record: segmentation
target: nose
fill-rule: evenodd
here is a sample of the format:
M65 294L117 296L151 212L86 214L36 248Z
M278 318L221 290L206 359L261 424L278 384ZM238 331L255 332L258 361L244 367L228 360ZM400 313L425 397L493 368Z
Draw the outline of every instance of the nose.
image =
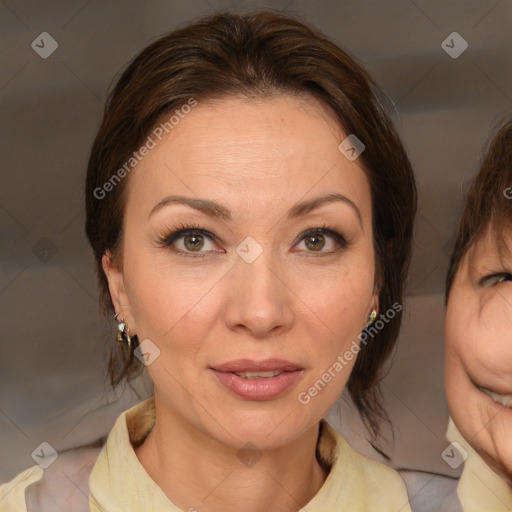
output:
M225 321L228 328L240 332L245 331L254 337L261 338L282 333L290 329L293 323L294 317L292 306L296 296L278 262L272 261L270 251L265 251L254 261L249 263L242 258L236 258L228 283L227 302Z

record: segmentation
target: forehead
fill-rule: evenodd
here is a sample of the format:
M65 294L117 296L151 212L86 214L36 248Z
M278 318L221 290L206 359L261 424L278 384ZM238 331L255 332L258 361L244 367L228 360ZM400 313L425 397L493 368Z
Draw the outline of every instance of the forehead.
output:
M305 95L295 96L281 95L276 97L261 99L250 99L235 97L200 101L193 111L181 121L151 156L161 156L169 146L173 146L173 159L176 163L191 164L195 163L208 164L209 168L216 166L215 171L221 174L235 168L238 174L247 168L246 176L255 175L258 169L264 169L271 164L285 159L292 160L314 159L318 162L324 156L340 155L336 151L342 131L339 123L336 119L333 112L311 96ZM258 159L254 160L256 154Z
M482 233L472 245L468 251L466 260L470 267L484 268L495 265L498 261L502 264L510 263L512 260L512 225L495 224L489 223L482 232Z
M328 107L321 101L312 95L305 92L299 93L277 93L263 97L248 97L236 95L200 99L190 115L184 117L193 120L195 127L214 126L221 132L205 134L205 141L214 136L218 138L227 133L231 135L236 131L242 139L245 132L249 130L255 132L263 130L262 135L267 131L277 131L281 132L284 127L289 134L297 136L306 133L312 128L321 129L324 134L339 135L341 131L340 123L333 110ZM179 126L185 126L189 123L183 122ZM297 120L302 120L300 124L296 123Z
M156 140L156 146L137 166L130 178L129 195L137 194L137 202L147 199L153 201L177 188L192 195L228 199L235 196L240 200L251 198L251 204L258 204L258 198L268 206L268 198L272 197L275 201L284 201L293 195L306 195L314 189L320 193L332 192L340 188L355 201L369 202L369 184L360 159L349 161L338 148L345 135L333 111L309 95L281 95L272 98L252 99L233 97L198 102L197 106L188 114L183 116L177 125L160 140Z

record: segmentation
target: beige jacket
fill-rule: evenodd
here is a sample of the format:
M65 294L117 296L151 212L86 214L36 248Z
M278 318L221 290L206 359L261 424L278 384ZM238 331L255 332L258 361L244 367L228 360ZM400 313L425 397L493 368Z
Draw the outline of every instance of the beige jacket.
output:
M149 433L155 421L154 400L150 398L120 415L102 448L75 450L59 456L55 463L45 470L37 465L26 470L9 482L0 486L0 512L121 512L180 512L177 508L149 476L135 454L132 443L137 443ZM331 469L328 476L320 490L300 512L411 512L405 486L399 475L391 468L362 456L353 450L336 430L322 419L317 451L321 462ZM189 511L203 512L199 505L191 503Z

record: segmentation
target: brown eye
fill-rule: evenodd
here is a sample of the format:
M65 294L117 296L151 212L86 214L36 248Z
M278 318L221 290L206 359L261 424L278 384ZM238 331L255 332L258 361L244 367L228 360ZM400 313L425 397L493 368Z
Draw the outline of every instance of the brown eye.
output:
M183 237L184 245L187 250L194 251L200 250L203 247L204 243L204 239L202 235L193 234L191 235L187 235Z
M313 228L309 229L300 236L299 239L300 244L304 243L307 249L303 252L316 252L322 255L327 255L332 254L348 246L348 244L344 236L334 230L324 227L322 228Z
M210 253L219 251L215 249L215 243L216 237L211 233L202 229L189 227L184 227L162 238L159 243L163 246L167 247L174 252L186 256L199 256L203 257Z
M313 234L315 235L310 235L305 238L305 242L307 247L313 251L317 251L322 249L325 245L325 237L321 234Z

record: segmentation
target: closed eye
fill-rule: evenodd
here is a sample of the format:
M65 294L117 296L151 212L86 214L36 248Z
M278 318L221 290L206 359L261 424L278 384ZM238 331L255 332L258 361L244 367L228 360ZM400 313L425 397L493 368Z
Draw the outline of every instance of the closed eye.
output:
M508 281L512 281L512 274L504 272L496 273L485 276L479 281L480 286L484 286L488 287L498 285L496 284L502 283Z

